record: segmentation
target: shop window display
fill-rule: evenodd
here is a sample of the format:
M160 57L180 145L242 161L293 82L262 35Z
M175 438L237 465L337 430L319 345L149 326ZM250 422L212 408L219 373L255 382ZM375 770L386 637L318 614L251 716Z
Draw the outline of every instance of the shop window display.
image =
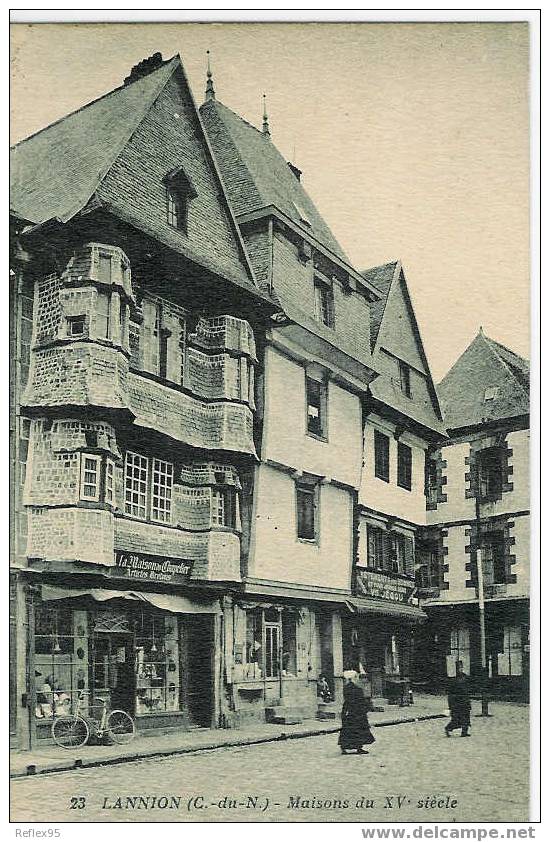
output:
M84 689L87 678L83 666L88 654L81 646L73 627L73 612L69 609L38 604L35 608L35 654L34 675L36 699L35 716L39 719L48 719L70 712L72 699L78 689Z
M167 711L180 711L180 680L178 627L177 618L172 616L166 616L153 612L144 612L138 618L136 629L135 656L136 680L136 715L144 715Z

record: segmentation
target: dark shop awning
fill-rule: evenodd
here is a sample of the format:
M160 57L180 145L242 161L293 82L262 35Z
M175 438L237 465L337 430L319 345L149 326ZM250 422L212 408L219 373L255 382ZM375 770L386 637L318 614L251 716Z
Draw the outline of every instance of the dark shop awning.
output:
M384 615L391 618L397 618L406 619L412 622L422 622L427 619L427 615L420 607L398 602L393 603L382 599L367 599L356 597L350 597L347 601L349 605L353 607L354 613L363 614L373 614Z
M157 608L173 613L191 614L206 613L220 613L221 611L218 600L196 601L184 596L135 591L125 591L95 588L81 589L66 588L47 585L42 585L42 600L52 600L71 599L84 596L90 597L97 602L102 602L114 599L120 599L145 602Z

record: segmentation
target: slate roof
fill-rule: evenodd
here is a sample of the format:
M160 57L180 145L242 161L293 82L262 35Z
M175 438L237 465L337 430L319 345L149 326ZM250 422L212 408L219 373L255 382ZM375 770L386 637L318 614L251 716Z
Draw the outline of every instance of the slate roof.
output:
M448 430L455 430L514 418L529 414L529 381L530 369L529 362L501 344L489 338L481 330L440 383L438 390Z
M31 222L38 223L54 218L66 221L84 207L134 131L144 117L179 62L177 55L156 71L128 85L117 88L15 145L11 151L11 206L16 213Z
M207 100L199 110L219 165L230 200L237 216L273 205L307 231L323 245L348 264L349 259L325 222L301 183L292 172L287 162L269 138L226 106L216 100ZM304 225L304 215L311 225Z
M436 392L414 312L401 262L398 260L365 270L361 274L380 291L382 298L378 301L372 302L370 306L370 322L371 344L375 365L378 356L377 343L384 317L392 319L391 307L388 303L392 286L403 276L405 300L408 306L411 329L423 366L427 384L427 391L425 397L413 392L412 400L404 395L399 384L390 376L383 371L369 386L370 393L374 399L416 422L423 427L442 436L446 436L446 430ZM399 349L396 349L396 356L400 357ZM389 352L394 350L389 346Z
M147 75L117 88L16 144L10 151L11 184L10 199L12 213L35 225L54 219L65 223L84 208L105 182L107 175L167 85L175 71L179 69L189 89L179 55L175 55ZM214 157L196 111L197 124L206 155L219 187L219 196L229 222L234 243L223 252L210 249L199 253L193 244L155 224L155 218L145 218L137 212L131 218L115 207L110 209L136 227L203 266L245 288L252 289L265 301L270 297L258 288Z
M395 274L398 261L394 261L383 265L366 270L361 272L362 276L379 290L382 296L380 300L372 302L370 308L370 324L371 348L375 346L383 316L390 288Z

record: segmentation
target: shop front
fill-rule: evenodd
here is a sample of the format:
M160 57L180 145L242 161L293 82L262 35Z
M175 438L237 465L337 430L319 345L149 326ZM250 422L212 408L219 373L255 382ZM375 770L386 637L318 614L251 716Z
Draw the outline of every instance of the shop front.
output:
M424 612L416 606L407 604L394 605L381 599L365 599L354 596L350 601L355 612L344 617L342 631L345 669L352 669L359 673L367 695L374 699L384 699L391 703L405 704L409 702L409 692L415 677L413 673L413 631L416 625L426 619Z
M479 606L477 602L445 604L428 603L424 607L429 620L419 633L415 648L417 674L430 689L444 689L455 674L457 661L462 661L464 672L471 677L474 692L480 692L484 681L481 663L481 643ZM488 691L491 696L505 699L529 701L529 651L530 647L529 612L529 600L525 599L490 599L485 602L485 638Z
M239 727L253 721L291 722L316 717L320 703L332 702L341 698L342 669L340 616L333 606L247 601L227 599L225 607L225 674L227 689L226 726Z
M43 585L36 588L29 619L30 714L32 731L37 740L49 740L53 717L72 711L79 693L83 698L84 709L93 716L104 700L113 708L121 708L135 717L138 731L199 726L210 727L216 724L216 658L215 643L220 612L219 601L138 591L120 591L97 588L71 588Z

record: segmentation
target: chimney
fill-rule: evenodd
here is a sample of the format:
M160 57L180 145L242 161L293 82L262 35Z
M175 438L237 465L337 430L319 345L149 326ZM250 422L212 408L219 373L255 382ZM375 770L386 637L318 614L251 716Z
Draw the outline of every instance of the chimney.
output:
M300 181L302 172L299 168L289 161L287 163L290 169L298 181Z
M157 52L149 57L142 60L137 64L133 66L129 75L124 80L124 85L127 85L135 81L148 75L160 67L163 63L162 53Z

